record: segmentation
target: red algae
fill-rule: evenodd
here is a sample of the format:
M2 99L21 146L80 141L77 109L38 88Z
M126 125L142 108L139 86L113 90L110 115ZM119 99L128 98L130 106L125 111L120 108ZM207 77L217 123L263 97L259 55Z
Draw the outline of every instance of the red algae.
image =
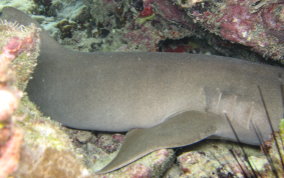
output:
M280 2L278 3L274 3L267 6L266 8L262 9L261 14L262 19L266 28L270 30L271 29L284 32L283 31L284 29L284 9L284 3L281 4Z
M139 13L139 17L141 17L141 18L150 16L154 14L153 8L150 6L146 7L144 7L144 9Z
M248 10L247 8L240 5L231 5L226 8L227 10L224 15L220 18L215 21L220 22L221 29L220 32L223 37L233 42L237 42L244 43L247 41L248 36L251 31L255 30L256 27L253 24L257 17L253 14L249 14Z
M202 26L211 32L216 34L229 41L251 47L255 51L265 56L270 57L276 60L284 61L284 47L282 42L284 39L284 20L283 16L284 8L283 4L280 0L276 1L258 2L254 0L242 1L244 0L230 0L228 1L207 3L205 7L204 2L195 4L192 8L187 10L188 15L192 17L194 21L198 22Z

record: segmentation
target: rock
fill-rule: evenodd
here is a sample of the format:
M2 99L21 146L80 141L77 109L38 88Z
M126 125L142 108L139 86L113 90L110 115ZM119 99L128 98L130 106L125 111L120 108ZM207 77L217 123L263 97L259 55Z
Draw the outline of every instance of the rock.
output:
M284 47L283 43L284 31L284 21L283 15L284 9L283 2L280 0L257 1L251 0L244 1L240 0L228 0L226 1L200 1L194 4L190 8L186 7L184 8L189 16L190 17L204 28L208 30L212 33L216 34L227 40L234 43L238 43L252 48L255 51L262 55L284 63ZM181 3L180 7L184 7Z
M129 165L118 170L113 172L97 176L102 178L121 177L125 177L129 178L136 177L150 178L155 177L161 177L168 168L173 164L174 158L174 154L173 150L169 149L162 149L153 152L146 156L130 164Z
M76 138L79 142L84 144L91 140L91 139L93 136L91 132L83 131L78 131L78 132L75 136Z

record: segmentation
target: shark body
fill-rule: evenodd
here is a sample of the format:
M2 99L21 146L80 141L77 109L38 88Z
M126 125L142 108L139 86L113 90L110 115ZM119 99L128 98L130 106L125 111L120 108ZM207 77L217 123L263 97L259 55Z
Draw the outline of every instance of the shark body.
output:
M283 96L284 72L283 68L260 64L232 58L210 55L136 52L131 53L117 52L104 53L100 52L90 53L77 52L64 48L48 36L47 32L42 31L40 53L37 66L32 79L29 83L27 90L30 99L39 106L40 110L45 114L69 127L80 129L117 132L122 131L128 131L123 145L115 159L98 173L105 173L118 169L155 150L162 148L178 147L191 144L206 138L219 138L237 141L224 115L230 119L239 137L241 142L254 145L260 144L253 128L253 124L258 127L265 140L269 138L271 132L267 118L269 116L275 129L283 115ZM27 15L22 12L10 7L5 7L0 18L26 25L33 23L38 24ZM263 104L267 106L267 113ZM258 89L262 92L261 96Z

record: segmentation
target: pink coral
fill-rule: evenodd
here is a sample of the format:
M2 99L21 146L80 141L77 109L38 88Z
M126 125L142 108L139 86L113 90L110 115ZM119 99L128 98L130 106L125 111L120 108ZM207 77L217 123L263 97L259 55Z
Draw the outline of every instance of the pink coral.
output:
M22 132L20 130L16 129L15 129L11 132L13 132L10 138L6 143L4 146L0 147L0 178L4 178L6 177L16 170L18 166L18 163L20 155L20 150L23 138Z
M22 96L22 92L15 87L16 83L16 77L15 67L12 62L15 61L16 57L25 52L28 54L34 48L35 42L38 39L37 36L36 30L32 33L21 38L18 36L22 32L19 28L7 22L3 23L2 21L1 25L9 27L4 29L9 29L9 33L3 33L6 34L11 34L16 35L12 37L10 36L2 36L2 40L7 42L2 48L0 55L0 178L4 178L10 175L17 169L20 155L20 151L23 139L23 134L21 130L15 125L15 120L19 119L13 115L18 106L20 100ZM18 29L19 33L16 32Z
M0 104L0 121L3 121L9 119L9 118L15 110L17 108L18 104L19 96L20 98L21 94L20 92L13 92L5 88L0 88L0 99L1 97Z
M9 43L2 49L4 49L0 56L0 72L1 76L0 91L0 99L1 97L0 104L0 178L4 178L11 174L17 168L19 159L21 143L22 143L22 134L20 130L13 125L12 115L16 109L18 105L21 95L22 97L22 92L19 91L9 86L9 85L13 80L13 73L11 69L10 70L11 64L11 59L14 59L13 55L9 55L11 54L6 52L18 48L18 45L13 45L13 43Z
M0 59L5 57L11 59L13 59L24 51L26 50L30 50L33 46L34 45L34 41L33 36L29 36L29 37L22 38L22 39L18 37L14 37L10 38L6 46L3 47L3 51L0 57Z

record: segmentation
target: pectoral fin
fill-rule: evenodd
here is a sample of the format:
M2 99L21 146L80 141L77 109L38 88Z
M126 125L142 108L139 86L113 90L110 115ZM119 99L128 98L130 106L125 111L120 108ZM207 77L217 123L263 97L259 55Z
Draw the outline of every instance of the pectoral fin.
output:
M158 125L151 128L141 129L135 129L127 133L125 140L119 152L115 158L105 167L96 173L106 173L117 169L127 165L128 164L153 151L164 148L170 148L183 146L191 144L199 141L215 134L217 130L218 123L220 124L221 118L217 115L212 113L208 113L196 111L188 111L181 113L177 114L171 117L164 122Z

